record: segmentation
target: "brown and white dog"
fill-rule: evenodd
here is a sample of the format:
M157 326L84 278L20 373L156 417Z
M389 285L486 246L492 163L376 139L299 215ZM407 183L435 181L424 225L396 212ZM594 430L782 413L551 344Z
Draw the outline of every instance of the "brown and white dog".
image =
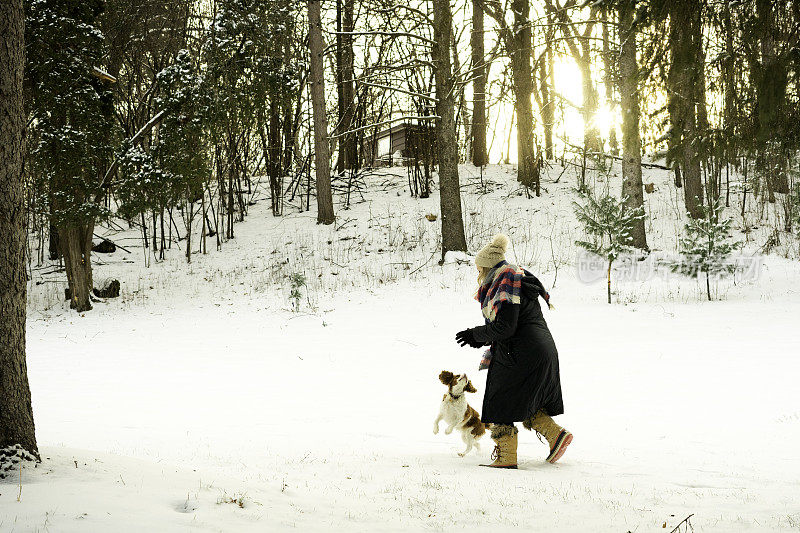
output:
M475 409L468 405L464 394L468 392L477 392L466 374L455 375L448 371L442 371L439 376L440 381L448 387L448 393L443 396L439 414L435 420L433 434L439 434L439 424L443 419L447 425L444 434L450 434L455 427L461 432L462 438L467 447L459 456L463 457L472 450L473 446L480 450L478 440L486 431L485 425L481 421L479 415Z

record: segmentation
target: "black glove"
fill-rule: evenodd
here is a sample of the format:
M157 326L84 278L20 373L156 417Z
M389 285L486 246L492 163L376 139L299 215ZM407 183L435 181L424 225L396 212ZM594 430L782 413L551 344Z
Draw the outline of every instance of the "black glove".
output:
M458 332L455 337L456 341L459 345L463 347L468 345L473 348L480 348L484 344L475 340L473 331L470 329L469 329Z

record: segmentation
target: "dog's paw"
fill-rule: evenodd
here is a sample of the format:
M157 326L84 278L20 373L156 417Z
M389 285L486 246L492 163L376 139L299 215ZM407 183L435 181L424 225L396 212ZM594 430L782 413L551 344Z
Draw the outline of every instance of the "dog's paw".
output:
M439 432L439 427L437 426L435 426L433 430L433 434L438 434Z
M448 435L452 433L453 429L454 428L448 428L446 429L445 430L445 434Z

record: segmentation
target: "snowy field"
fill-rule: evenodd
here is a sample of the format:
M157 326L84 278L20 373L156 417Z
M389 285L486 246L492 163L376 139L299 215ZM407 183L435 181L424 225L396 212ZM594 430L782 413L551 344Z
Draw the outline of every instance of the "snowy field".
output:
M551 290L555 310L544 312L559 348L566 413L556 419L576 436L558 465L544 463L548 447L527 431L520 434L520 471L479 469L493 448L487 434L480 452L460 459L461 438L431 431L444 388L436 378L441 369L468 373L478 390L469 403L480 410L485 372L477 373L480 351L456 346L454 332L481 323L471 264L436 265L440 227L423 216L438 213L438 197L412 200L404 189L405 175L367 177L369 192L349 210L339 209L336 227L317 227L313 211L272 218L268 200L258 202L230 242L187 265L176 247L165 261L145 268L135 232L112 234L129 250L97 257L96 275L120 278L123 294L81 317L59 302L63 274L36 274L29 290L28 363L42 464L0 484L0 531L372 531L670 531L689 515L695 532L800 531L800 395L796 389L800 368L800 268L797 241L784 241L765 258L758 280L724 280L714 285L720 301L705 302L705 284L677 277L619 283L613 305L606 304L604 282L588 285L576 280L574 240L583 237L571 211L575 175L554 166L543 184L548 191L540 200L519 197L511 168L491 166L481 186L474 167L462 167L468 240L473 253L497 231L506 231L514 241L510 257L533 270ZM658 251L674 252L683 222L677 220L681 202L664 171L648 171L644 181L656 183L656 193L647 196L649 244ZM771 230L753 209L743 221L732 204L735 234L749 253L759 252ZM298 313L293 310L289 278L297 272L307 277ZM612 191L618 192L618 178L610 176Z

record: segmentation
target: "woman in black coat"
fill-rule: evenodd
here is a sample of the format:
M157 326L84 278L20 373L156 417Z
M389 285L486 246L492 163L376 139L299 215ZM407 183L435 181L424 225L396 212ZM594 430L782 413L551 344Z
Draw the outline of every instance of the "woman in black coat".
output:
M572 435L554 422L551 417L564 413L560 382L558 354L537 298L541 297L547 302L550 297L539 280L530 273L504 260L509 237L499 235L476 255L480 287L478 294L486 324L459 332L455 337L461 346L469 345L476 348L491 345L483 364L489 364L481 420L490 426L495 444L494 462L486 466L501 468L517 468L517 429L513 423L521 421L523 426L544 436L550 446L549 462L554 463L560 458L572 440Z

